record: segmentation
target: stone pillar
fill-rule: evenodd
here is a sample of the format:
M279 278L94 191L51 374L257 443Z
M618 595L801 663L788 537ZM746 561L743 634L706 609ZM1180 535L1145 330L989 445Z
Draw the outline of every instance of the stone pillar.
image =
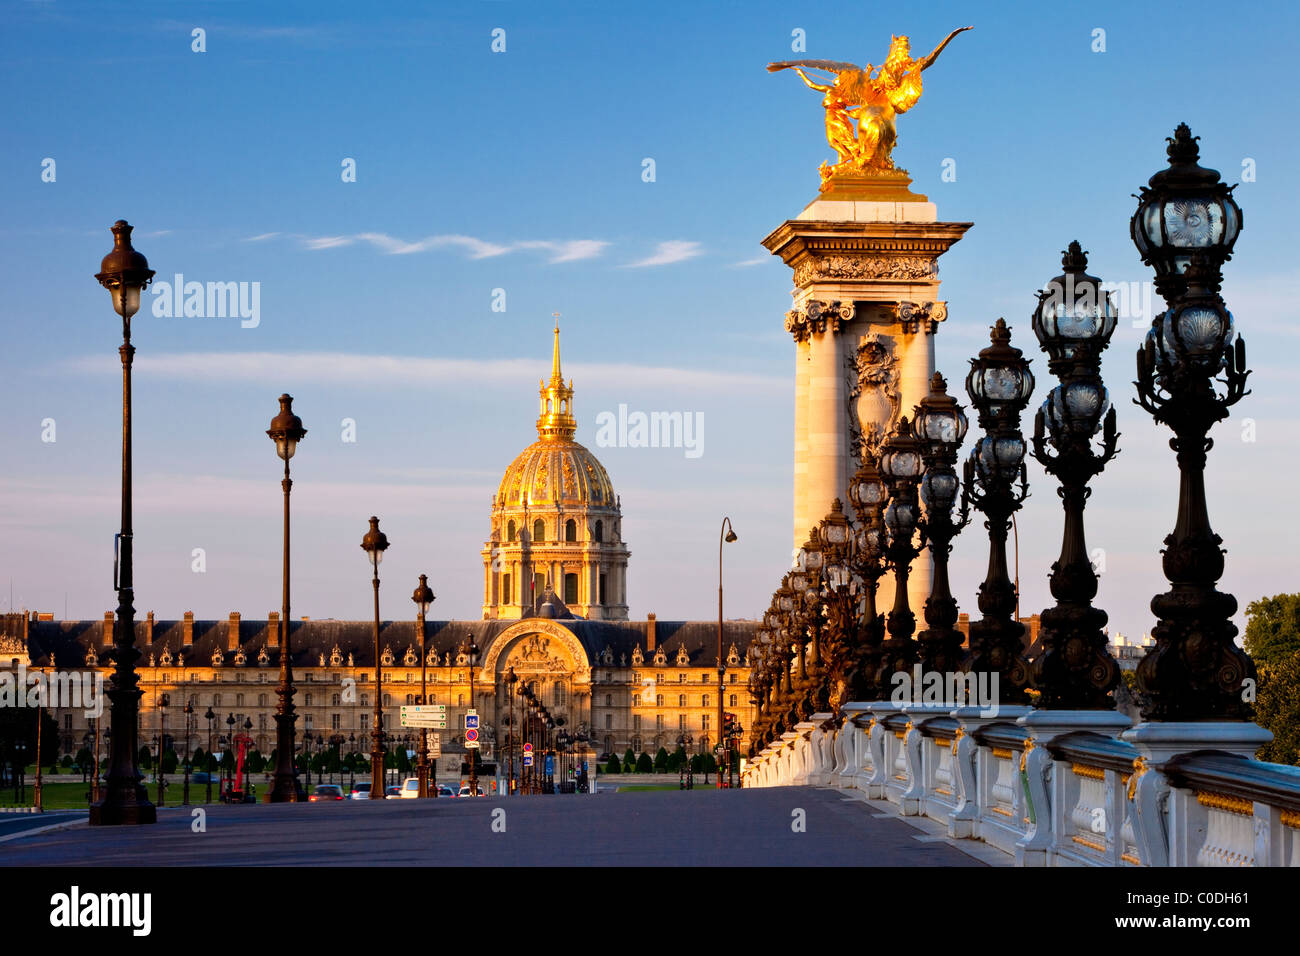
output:
M891 192L881 186L881 195L847 199L817 199L763 240L763 244L794 270L794 308L786 315L786 327L796 342L793 549L798 549L838 496L848 508L847 485L865 449L875 449L901 413L911 417L916 404L927 394L934 369L933 335L947 314L946 303L939 301L938 258L963 236L972 223L938 222L934 204L902 188L903 201L887 201ZM931 559L926 551L910 572L909 599L919 618L931 584ZM892 576L881 579L882 608L892 601Z

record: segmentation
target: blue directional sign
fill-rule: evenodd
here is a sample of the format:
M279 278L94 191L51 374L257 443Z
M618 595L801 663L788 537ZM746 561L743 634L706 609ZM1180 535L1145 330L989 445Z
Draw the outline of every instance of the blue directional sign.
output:
M479 726L479 718L477 714L467 714L465 718L465 725L466 729L477 729Z
M545 773L548 777L554 775L554 757L551 755L547 755L545 759Z
M525 752L523 756L523 765L527 767L532 766L534 762L534 755L530 752Z

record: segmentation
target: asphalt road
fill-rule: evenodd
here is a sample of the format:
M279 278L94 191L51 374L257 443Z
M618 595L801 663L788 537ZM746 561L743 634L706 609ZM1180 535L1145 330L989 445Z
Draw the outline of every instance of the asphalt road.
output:
M976 859L854 798L835 791L804 788L663 791L501 798L373 801L291 805L209 806L197 820L191 810L166 808L155 826L140 828L90 828L83 824L0 842L0 866L226 866L259 865L322 866L356 865L791 866L979 866Z

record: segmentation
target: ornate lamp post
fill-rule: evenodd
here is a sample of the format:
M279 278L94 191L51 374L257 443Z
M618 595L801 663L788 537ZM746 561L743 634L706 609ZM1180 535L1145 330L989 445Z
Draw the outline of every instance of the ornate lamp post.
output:
M969 502L965 499L958 519L953 521L953 508L958 496L959 481L954 467L968 427L964 409L946 391L946 380L936 371L931 383L931 391L916 408L912 428L920 442L925 471L920 487L920 496L925 508L923 520L919 523L923 538L928 540L934 568L931 593L925 605L924 615L927 628L918 635L923 670L953 674L960 669L962 636L955 627L958 617L958 605L950 590L948 567L952 540L969 521Z
M458 652L467 656L469 664L469 710L475 710L474 672L476 664L476 659L480 650L471 632L461 645ZM467 756L470 767L469 786L471 796L477 796L477 765L478 747L471 748L467 747Z
M1023 704L1028 674L1022 654L1024 626L1014 619L1017 595L1008 573L1006 546L1011 517L1028 495L1027 477L1024 464L1026 445L1020 430L1020 416L1033 391L1034 378L1020 350L1010 345L1010 330L1001 317L991 329L991 343L973 360L965 383L985 435L978 440L965 464L963 509L972 502L985 516L991 544L986 580L980 585L978 605L983 617L971 623L967 670L998 675L999 703Z
M885 569L883 561L887 540L883 516L889 497L887 484L880 477L874 454L868 451L849 485L849 496L858 520L853 532L850 569L855 581L861 581L862 593L861 616L848 691L849 699L872 700L881 695L876 676L879 671L885 621L877 612L876 601L879 580Z
M418 610L417 621L420 643L421 667L421 704L428 705L427 691L426 644L426 617L428 609L436 597L428 586L426 574L420 574L419 583L412 596ZM419 758L417 769L418 785L418 794L420 798L429 798L428 730L421 727Z
M187 700L183 710L185 722L185 747L186 755L184 765L184 772L182 804L189 806L189 792L191 765L189 743L193 728L194 710L191 702Z
M286 393L279 397L280 411L272 420L266 433L275 443L277 454L284 461L283 489L283 533L282 600L279 640L280 681L277 690L279 699L276 714L277 761L272 787L267 798L269 802L297 802L304 798L297 776L294 760L296 715L293 700L294 695L290 627L290 494L292 486L290 463L298 443L307 433L300 418L292 412L292 397Z
M379 519L373 515L369 520L370 528L363 537L361 547L367 554L371 564L374 607L374 647L376 683L373 717L374 725L372 729L371 765L372 777L369 799L384 799L384 738L382 704L382 666L380 638L379 585L378 567L389 544L387 537L379 528Z
M164 805L164 794L165 780L163 772L163 756L166 744L165 726L166 710L170 703L170 698L168 694L164 693L157 698L157 708L159 716L158 756L157 769L157 801L156 806L160 807Z
M1116 312L1099 279L1086 273L1087 255L1075 240L1063 254L1063 272L1040 293L1032 327L1048 357L1048 368L1059 380L1036 414L1033 441L1034 455L1048 474L1058 477L1065 517L1061 554L1052 567L1050 587L1057 606L1042 611L1041 651L1029 670L1033 685L1042 693L1037 705L1043 709L1106 710L1115 708L1110 692L1119 682L1119 666L1107 650L1106 612L1091 605L1099 584L1087 551L1083 511L1089 494L1088 483L1117 454L1116 416L1100 374L1101 353L1106 349L1117 322ZM1098 432L1104 432L1100 454L1092 443Z
M883 642L881 664L875 682L883 689L893 673L910 671L917 658L917 645L912 636L915 626L915 617L909 605L907 587L911 564L924 545L924 540L916 540L919 519L918 484L924 469L921 442L916 439L910 420L902 415L881 448L878 466L880 474L889 491L890 501L884 512L884 521L889 535L885 551L886 561L894 573L895 592L894 605L886 624L888 638Z
M1172 589L1152 599L1151 606L1159 621L1151 631L1156 644L1137 665L1138 686L1148 695L1142 718L1161 721L1248 720L1251 708L1241 699L1243 682L1256 676L1252 660L1234 644L1236 599L1215 587L1225 567L1222 540L1210 527L1204 480L1210 428L1248 393L1244 341L1234 333L1232 317L1219 293L1222 264L1229 259L1242 223L1241 212L1217 171L1199 167L1196 139L1184 123L1168 141L1169 168L1156 173L1142 192L1130 229L1143 261L1155 268L1157 288L1170 307L1156 318L1138 355L1137 404L1174 433L1170 443L1178 458L1180 485L1176 526L1165 542L1163 569Z
M118 606L114 621L113 674L108 696L111 704L110 723L113 733L103 798L89 808L89 825L132 825L156 823L156 809L148 800L138 765L138 719L141 696L134 664L141 654L135 647L134 621L132 487L131 368L135 350L130 341L130 321L139 308L141 294L154 276L144 256L131 247L131 226L122 219L113 224L114 248L104 259L96 279L110 292L115 310L123 321L123 343L119 350L123 371L123 400L121 522L115 566L115 586L118 592Z
M737 540L737 536L734 532L729 517L724 517L720 527L719 546L718 626L717 633L718 704L717 711L718 726L721 727L723 708L723 696L725 667L722 655L723 635L723 595L722 566L723 542L731 543ZM721 788L721 779L717 785Z
M228 728L228 733L226 739L226 749L223 761L227 783L226 802L233 802L234 776L234 758L235 752L234 729L236 721L232 711L225 722Z
M211 791L212 785L211 776L213 741L215 722L217 716L210 706L203 716L208 723L208 746L205 759L206 792L205 797L205 803L211 803Z
M508 761L506 790L508 796L515 793L514 777L514 766L513 761L515 742L514 698L516 693L516 685L519 679L511 665L503 678L507 689L508 714L507 719L507 763Z
M835 498L830 513L819 523L817 537L822 549L824 590L823 608L826 621L826 637L823 655L825 662L824 696L830 710L837 715L841 703L845 702L848 685L848 673L852 665L851 656L856 648L855 605L858 599L850 569L850 551L852 544L848 518L844 513L841 499Z

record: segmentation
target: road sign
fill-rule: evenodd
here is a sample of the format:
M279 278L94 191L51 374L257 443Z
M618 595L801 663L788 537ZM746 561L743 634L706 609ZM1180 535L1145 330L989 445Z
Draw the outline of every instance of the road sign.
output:
M465 727L468 729L477 729L479 726L479 719L477 714L472 712L467 712L465 719Z
M523 745L523 750L525 754L531 754L534 748L533 744L529 742L525 742Z
M465 744L466 748L477 748L480 746L478 738L480 732L475 728L468 728L465 733Z
M526 751L523 756L523 765L526 767L532 766L534 762L533 752L529 751Z
M548 754L545 758L545 774L551 777L554 773L554 757Z
M429 753L430 757L435 759L441 756L441 740L440 736L436 734L428 734L428 739Z
M413 713L445 713L447 709L447 705L443 704L429 704L425 705L402 705L402 710Z
M431 706L409 705L402 705L400 709L400 726L407 727L433 729L447 729L447 718L445 710L441 711L433 710Z

